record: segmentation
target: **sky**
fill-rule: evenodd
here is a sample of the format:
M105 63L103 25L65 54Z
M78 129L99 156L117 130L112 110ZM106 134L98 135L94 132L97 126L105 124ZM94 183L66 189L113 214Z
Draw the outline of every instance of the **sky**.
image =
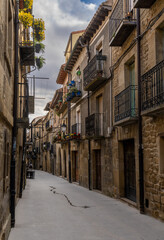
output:
M36 98L44 98L42 99L35 99L35 114L30 114L30 121L34 118L38 116L42 116L46 114L44 110L46 103L52 100L54 94L56 89L62 87L56 84L56 80L59 72L60 66L65 62L64 53L69 37L70 33L73 31L82 30L86 28L89 22L93 16L98 7L103 1L97 0L93 1L89 0L34 0L34 4L33 13L35 18L41 18L45 21L46 33L45 31L46 37L44 43L46 47L45 52L42 56L46 59L46 63L43 68L39 71L35 71L30 75L32 76L49 78L49 80L36 80Z

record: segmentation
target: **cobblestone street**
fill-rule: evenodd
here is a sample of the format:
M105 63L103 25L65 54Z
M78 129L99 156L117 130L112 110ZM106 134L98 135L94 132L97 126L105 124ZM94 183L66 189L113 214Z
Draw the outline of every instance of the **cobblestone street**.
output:
M140 215L138 210L123 203L105 196L99 193L86 189L75 184L70 184L63 179L37 170L35 179L27 180L27 185L22 198L18 203L16 210L16 224L15 228L11 230L9 240L45 240L49 239L62 240L68 239L73 240L164 240L164 228L163 223L148 216Z

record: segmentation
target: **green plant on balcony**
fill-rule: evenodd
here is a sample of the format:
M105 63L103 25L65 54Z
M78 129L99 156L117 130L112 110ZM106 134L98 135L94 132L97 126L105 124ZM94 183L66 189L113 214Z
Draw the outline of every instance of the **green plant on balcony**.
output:
M75 87L71 87L70 90L71 94L73 91L74 93L78 92L78 89Z
M34 30L33 35L34 33L34 38L37 42L41 42L41 41L45 40L45 25L44 21L40 18L36 19L34 19Z
M27 9L31 9L33 4L33 0L24 0L24 8Z
M35 52L37 53L41 53L39 52L44 53L45 51L45 45L43 43L39 43L35 42L34 47L35 45Z
M41 55L40 57L37 57L36 60L36 65L38 70L40 70L43 66L45 63L45 57L44 59Z
M19 12L19 20L23 25L25 28L32 27L33 23L33 15L32 17L31 13L24 12L23 10Z

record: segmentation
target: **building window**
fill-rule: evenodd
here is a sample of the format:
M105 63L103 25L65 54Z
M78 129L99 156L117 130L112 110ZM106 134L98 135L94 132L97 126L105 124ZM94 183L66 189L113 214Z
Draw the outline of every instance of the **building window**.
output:
M164 60L164 27L159 27L156 31L156 60L157 64L163 60Z
M164 174L164 136L163 136L161 137L160 138L160 174Z

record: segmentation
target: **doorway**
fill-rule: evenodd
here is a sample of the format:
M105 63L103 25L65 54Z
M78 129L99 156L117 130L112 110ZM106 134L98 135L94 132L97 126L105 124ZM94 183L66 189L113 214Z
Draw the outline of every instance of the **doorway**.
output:
M93 166L93 188L101 191L102 187L101 178L101 150L94 150Z
M73 151L72 154L72 178L74 182L79 182L79 171L78 156L78 152L77 151Z
M136 175L135 158L134 143L134 139L132 139L124 141L123 145L124 147L124 164L125 188L125 197L135 202L136 202Z

